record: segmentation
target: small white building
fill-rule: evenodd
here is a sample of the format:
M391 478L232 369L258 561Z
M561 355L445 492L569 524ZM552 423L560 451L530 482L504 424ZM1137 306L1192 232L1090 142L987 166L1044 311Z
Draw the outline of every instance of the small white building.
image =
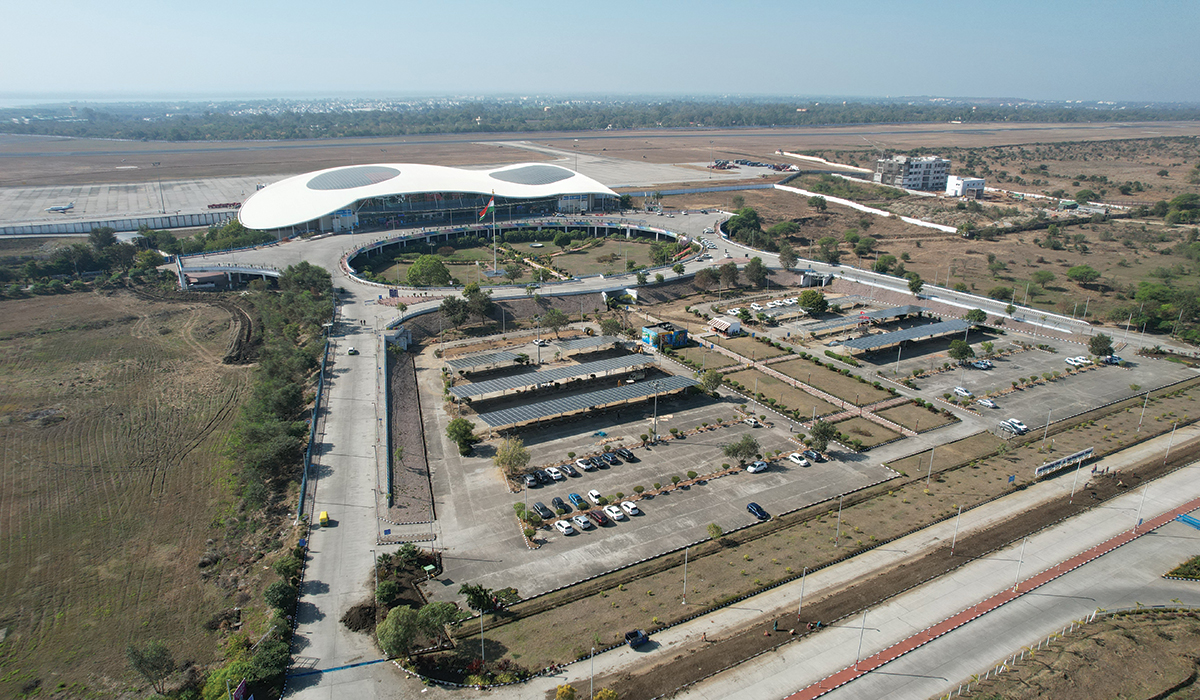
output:
M735 336L741 334L741 324L739 319L732 317L719 317L711 320L709 326L715 331L727 336Z
M967 178L951 175L947 179L945 192L947 196L958 197L964 197L978 199L982 198L985 190L985 180L982 178Z

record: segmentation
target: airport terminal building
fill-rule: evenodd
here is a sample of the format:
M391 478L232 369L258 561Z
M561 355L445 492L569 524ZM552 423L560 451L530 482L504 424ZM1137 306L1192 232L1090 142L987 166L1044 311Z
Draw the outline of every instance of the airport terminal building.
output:
M620 197L604 185L567 168L543 163L522 163L493 169L477 170L418 164L377 164L340 167L295 176L262 188L246 200L238 212L239 221L247 228L291 233L348 231L363 228L393 228L464 226L479 223L481 219L503 221L539 216L615 211ZM494 211L487 206L494 199Z

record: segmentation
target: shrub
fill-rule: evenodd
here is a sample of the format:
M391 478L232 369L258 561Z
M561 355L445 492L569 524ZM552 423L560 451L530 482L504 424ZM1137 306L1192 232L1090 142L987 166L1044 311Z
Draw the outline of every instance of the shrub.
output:
M689 470L687 473L687 477L690 479L694 479L698 476L697 472Z

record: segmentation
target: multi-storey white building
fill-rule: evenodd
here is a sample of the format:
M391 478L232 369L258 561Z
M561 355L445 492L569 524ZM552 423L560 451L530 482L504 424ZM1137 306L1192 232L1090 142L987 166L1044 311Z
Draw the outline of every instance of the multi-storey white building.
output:
M943 191L946 186L950 164L949 160L931 156L917 158L905 156L877 159L874 177L874 182L913 190L936 191Z

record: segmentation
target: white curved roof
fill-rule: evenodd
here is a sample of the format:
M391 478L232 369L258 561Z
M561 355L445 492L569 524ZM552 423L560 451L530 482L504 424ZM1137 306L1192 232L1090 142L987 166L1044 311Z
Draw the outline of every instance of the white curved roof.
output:
M262 230L281 228L302 224L351 206L358 200L401 194L452 192L491 194L512 198L534 198L578 194L618 195L597 181L560 166L543 163L522 163L489 170L471 170L433 165L381 163L340 167L294 176L268 186L249 197L238 212L239 221L248 228Z

